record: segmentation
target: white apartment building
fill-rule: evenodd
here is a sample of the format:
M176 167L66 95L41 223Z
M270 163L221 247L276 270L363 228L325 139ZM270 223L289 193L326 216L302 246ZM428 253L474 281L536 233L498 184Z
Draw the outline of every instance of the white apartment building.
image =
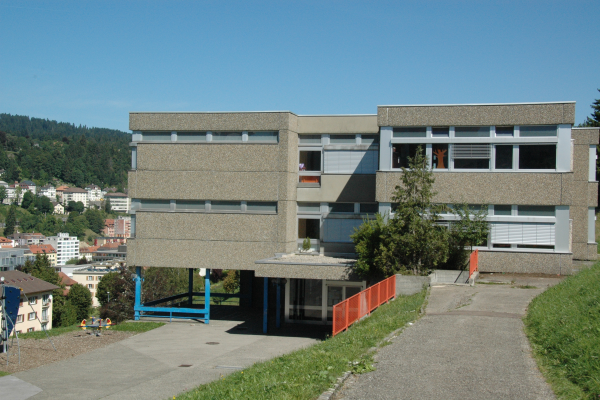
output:
M69 236L69 233L58 233L57 236L46 237L45 243L52 245L56 251L57 255L57 265L65 265L67 261L75 258L79 259L79 241L77 237L73 237Z
M39 188L39 195L44 196L48 198L52 201L56 201L56 188L52 185L46 185Z
M66 207L70 201L78 202L82 202L85 208L88 208L88 193L86 190L79 188L69 188L63 191L63 203Z
M104 193L99 186L93 184L88 186L84 189L87 191L88 198L88 202L97 201L101 201L104 195Z
M110 200L111 210L115 212L128 212L130 207L130 200L125 193L114 192L116 193L107 193L104 199L105 201Z

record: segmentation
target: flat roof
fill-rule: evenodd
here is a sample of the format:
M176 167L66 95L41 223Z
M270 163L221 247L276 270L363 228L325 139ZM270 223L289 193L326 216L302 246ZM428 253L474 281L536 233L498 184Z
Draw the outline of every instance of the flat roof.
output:
M475 103L453 104L410 104L388 105L379 105L376 107L438 107L445 106L443 107L454 106L491 106L514 105L528 105L551 104L555 104L576 103L576 101L556 101L552 102L529 102L507 103Z

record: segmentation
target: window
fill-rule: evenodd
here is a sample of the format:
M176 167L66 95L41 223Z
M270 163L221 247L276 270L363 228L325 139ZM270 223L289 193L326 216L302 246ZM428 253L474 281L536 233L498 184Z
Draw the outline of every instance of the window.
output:
M324 173L337 174L375 174L378 168L378 151L341 150L326 150L324 153Z
M519 169L556 169L556 145L519 145Z
M278 132L268 131L270 132L249 132L248 135L248 142L259 142L278 143Z
M490 144L454 144L452 147L452 155L455 169L490 169Z
M490 127L455 127L455 137L490 137Z
M532 206L518 205L518 216L533 216L554 217L555 215L555 206Z
M95 285L91 284L89 284L87 285L88 289L91 289L89 290L93 289L93 286Z
M137 148L136 146L132 146L131 149L131 169L133 170L137 169Z
M354 213L354 203L329 203L329 212L332 213Z
M320 239L320 219L312 219L298 218L298 238L301 239L307 238L312 239Z
M491 223L491 236L492 244L502 244L529 245L554 246L555 242L555 225L547 223Z
M392 168L408 168L408 158L414 158L416 155L419 148L421 149L421 153L424 154L425 148L425 144L393 144L392 149Z
M448 169L448 144L432 144L432 169Z
M315 145L319 145L322 143L321 136L322 135L299 135L299 144L303 145L304 144Z
M292 320L308 320L321 321L322 317L322 306L323 292L321 280L299 279L290 279L290 301L289 318Z
M35 330L35 328L33 327L29 328L28 328L27 332L34 332Z
M33 296L29 298L29 304L31 305L33 305L37 304L37 296Z
M188 141L200 141L204 142L207 140L206 136L207 136L206 132L178 132L177 135L177 141L185 142Z
M41 320L43 321L47 321L48 319L48 311L47 309L43 309L42 311Z
M87 279L85 280L89 281L93 281L94 279L94 277L92 276L88 276L86 277Z
M499 216L510 216L512 212L512 206L510 205L495 205L494 208L494 215Z
M540 137L549 136L547 137L557 136L557 126L553 125L540 125L536 126L520 126L520 137Z
M211 211L241 211L241 202L231 201L212 201L211 204Z
M360 213L363 214L374 214L378 213L379 209L379 205L376 203L360 203Z
M176 210L181 211L204 211L205 209L205 201L199 201L201 200L196 201L192 200L177 200L176 203Z
M297 203L298 207L298 213L320 213L320 203L313 203L299 202Z
M362 136L361 134L361 144L366 145L374 145L379 143L379 136L377 135L367 135L363 134Z
M16 322L18 323L22 323L24 319L24 315L23 314L19 314L17 317L17 318Z
M495 128L496 136L514 136L514 126L496 126Z
M215 142L242 142L242 132L213 132L212 135L212 141Z
M426 137L426 127L405 127L401 128L393 128L393 138L407 138L422 137L422 138Z
M449 127L432 127L432 136L435 137L449 137Z
M140 209L143 210L170 210L170 200L158 200L142 199L144 200L140 200Z
M356 136L354 135L331 135L330 138L330 144L356 144Z
M496 145L495 147L496 151L495 168L498 169L513 169L513 145Z
M353 240L349 237L354 233L354 229L359 227L363 223L362 219L340 219L326 218L323 222L323 241L326 242L351 243Z
M36 312L32 312L28 314L28 319L29 321L34 320L37 318L37 314Z
M316 151L299 151L299 171L311 171L315 172L321 171L321 151L320 150Z
M171 133L169 132L146 132L142 134L142 140L145 141L171 141Z
M277 211L277 203L275 202L247 202L246 208L247 212L253 212L272 213L276 213Z
M43 294L42 300L43 304L48 304L50 301L50 296L49 294L45 294L44 296Z

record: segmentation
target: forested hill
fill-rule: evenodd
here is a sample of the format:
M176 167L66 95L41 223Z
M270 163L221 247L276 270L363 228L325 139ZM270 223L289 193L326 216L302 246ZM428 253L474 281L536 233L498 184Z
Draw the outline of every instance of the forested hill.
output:
M127 188L127 171L130 167L130 151L129 147L130 135L123 131L101 128L90 128L67 123L16 115L0 114L0 169L7 170L1 180L11 182L29 179L40 185L52 183L55 178L62 182L82 188L89 184L94 184L104 187L114 186L122 188Z

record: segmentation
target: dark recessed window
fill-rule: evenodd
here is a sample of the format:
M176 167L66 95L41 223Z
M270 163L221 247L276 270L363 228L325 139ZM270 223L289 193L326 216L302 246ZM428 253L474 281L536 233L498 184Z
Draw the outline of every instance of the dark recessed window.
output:
M212 141L217 142L242 142L242 132L213 132L212 135Z
M433 127L432 130L432 136L437 137L449 137L449 127Z
M400 167L409 168L409 157L413 159L416 155L419 148L421 149L421 154L424 154L425 144L393 144L392 151L392 167L395 168L402 168Z
M369 203L361 203L360 206L360 213L363 214L374 214L378 213L379 209L379 205L376 203L371 204Z
M455 137L490 137L490 127L455 127Z
M489 159L454 159L454 169L489 169L490 167Z
M330 138L330 144L356 144L356 136L354 135L331 135Z
M320 144L322 143L321 139L321 135L298 135L299 140L299 144L310 144L315 145Z
M538 216L555 217L555 206L534 206L518 205L518 216Z
M237 201L212 201L211 204L211 211L241 211L241 202Z
M548 169L552 170L556 169L556 145L519 145L519 169Z
M354 213L354 203L330 203L329 205L330 213Z
M494 215L505 216L510 216L512 212L512 206L510 205L494 205Z
M513 145L496 145L496 152L495 169L513 169Z
M535 126L520 126L520 136L525 137L532 137L549 136L547 137L557 136L557 126L553 125L539 125Z
M205 201L187 200L177 200L176 203L176 210L181 211L201 211L205 210Z
M426 127L404 127L402 128L393 128L393 137L405 138L416 137L426 137Z
M247 212L264 212L273 213L277 211L277 203L275 202L247 202L246 208Z
M495 128L496 136L513 136L514 134L514 126L496 126Z
M299 151L299 171L321 171L321 151Z

